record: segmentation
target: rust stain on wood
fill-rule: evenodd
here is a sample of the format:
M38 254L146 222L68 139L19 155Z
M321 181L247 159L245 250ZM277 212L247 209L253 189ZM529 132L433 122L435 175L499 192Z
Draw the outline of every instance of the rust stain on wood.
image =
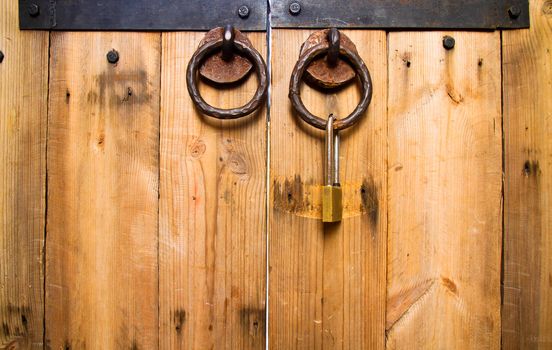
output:
M93 80L96 85L94 89L89 91L87 95L87 101L91 104L102 104L106 103L112 107L118 107L122 106L126 103L139 104L137 105L146 104L151 101L152 93L150 90L150 81L151 77L148 76L148 72L144 69L130 70L119 72L115 67L108 67L108 69L94 77Z
M527 177L533 177L535 178L540 175L541 171L540 170L539 162L537 159L536 161L532 160L528 160L524 163L523 170L523 175Z
M311 192L305 192L304 188L305 186L300 175L295 175L293 179L286 178L283 182L275 179L273 183L273 193L274 209L296 214L302 216L298 213L305 213L310 212L315 209L312 205ZM308 187L313 185L307 184Z
M240 310L240 319L243 331L250 337L256 337L264 334L265 322L265 308L251 308L245 307Z
M378 190L373 178L369 178L364 180L360 188L361 203L360 212L368 214L368 216L373 227L377 226L378 222L379 214L379 209ZM372 233L376 233L377 230L373 230Z
M181 334L186 320L186 311L183 309L179 309L174 312L173 320L177 334Z
M279 211L286 212L301 217L320 219L322 218L322 193L323 185L310 180L304 182L300 175L296 175L292 178L274 178L272 188L273 208ZM368 215L372 225L376 226L378 222L379 212L378 191L373 179L368 178L360 182L341 183L343 194L343 218L349 218L364 215Z

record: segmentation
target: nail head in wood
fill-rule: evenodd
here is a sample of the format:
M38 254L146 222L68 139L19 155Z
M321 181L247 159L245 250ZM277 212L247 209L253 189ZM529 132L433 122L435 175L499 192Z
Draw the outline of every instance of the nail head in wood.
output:
M108 62L112 64L116 64L119 60L119 52L114 49L113 49L107 53L107 58Z
M443 39L443 47L447 50L452 50L455 46L455 40L453 37L449 36L445 36Z

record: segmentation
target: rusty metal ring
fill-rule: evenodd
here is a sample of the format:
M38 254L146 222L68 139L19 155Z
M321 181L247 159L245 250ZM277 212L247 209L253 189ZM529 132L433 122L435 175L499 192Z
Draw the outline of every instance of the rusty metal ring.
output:
M259 78L259 84L254 96L248 103L241 107L230 109L223 109L214 107L208 104L201 96L197 87L198 79L198 69L203 60L216 51L222 48L223 42L223 38L215 41L204 43L193 55L188 65L186 75L188 92L191 98L199 110L205 114L220 119L236 119L250 114L256 110L262 103L266 94L268 86L267 71L266 65L261 55L254 48L250 48L237 41L234 42L235 50L251 60Z
M301 99L299 89L304 72L311 62L319 56L328 52L329 47L328 43L322 43L311 48L300 57L293 71L290 82L289 97L293 106L301 118L307 123L321 130L325 130L327 121L314 115L308 111ZM372 99L372 81L367 67L359 55L345 47L341 46L339 49L339 55L346 57L355 70L360 79L362 90L362 94L360 102L353 112L345 118L334 121L334 130L343 130L355 124L358 120L366 111Z

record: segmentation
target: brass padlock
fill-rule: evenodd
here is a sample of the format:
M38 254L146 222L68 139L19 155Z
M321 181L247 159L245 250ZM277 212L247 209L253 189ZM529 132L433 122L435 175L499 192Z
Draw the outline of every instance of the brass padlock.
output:
M342 220L342 189L339 182L339 135L337 130L334 130L333 124L335 119L334 115L330 115L326 127L326 132L325 145L326 149L325 172L325 184L323 188L322 200L323 222L328 223L338 222Z

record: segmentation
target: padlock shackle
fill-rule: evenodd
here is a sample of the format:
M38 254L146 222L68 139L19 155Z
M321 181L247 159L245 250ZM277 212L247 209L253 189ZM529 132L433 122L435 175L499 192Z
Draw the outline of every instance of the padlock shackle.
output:
M339 133L334 127L335 116L331 113L326 124L325 147L326 152L324 173L325 179L325 184L328 186L339 186Z
M333 123L335 118L332 114L328 118L326 125L325 144L326 155L325 160L325 184L330 187L333 183L334 169L334 130Z
M334 138L333 142L334 146L333 170L333 181L332 185L335 186L340 186L339 165L339 158L340 138L338 130L334 130Z

